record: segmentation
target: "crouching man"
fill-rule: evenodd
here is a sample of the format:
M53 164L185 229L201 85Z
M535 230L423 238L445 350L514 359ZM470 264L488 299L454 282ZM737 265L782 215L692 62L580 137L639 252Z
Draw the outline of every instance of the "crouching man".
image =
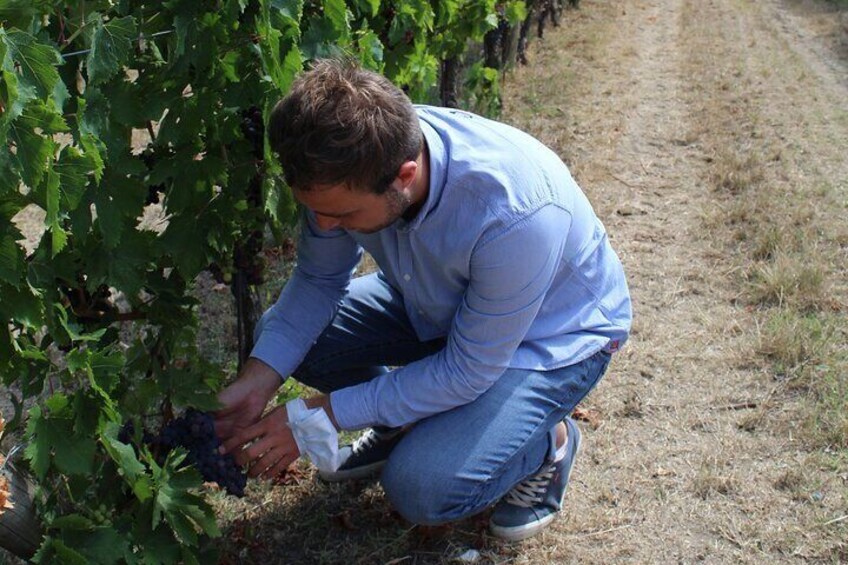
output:
M252 476L273 477L301 456L284 406L261 414L284 378L289 375L324 394L306 399L306 408L323 410L337 430L367 430L353 445L341 448L339 468L320 472L326 480L338 481L378 474L390 503L410 522L433 525L467 517L494 505L490 530L507 541L530 537L548 525L559 512L582 437L570 413L601 379L613 353L626 341L631 321L630 298L621 264L591 206L558 156L532 137L506 125L459 110L415 105L384 77L339 60L323 60L302 74L272 113L268 127L270 142L282 164L286 181L303 208L297 265L276 303L262 317L253 354L236 381L219 394L224 407L217 415L217 431ZM377 261L378 273L352 278L364 249Z

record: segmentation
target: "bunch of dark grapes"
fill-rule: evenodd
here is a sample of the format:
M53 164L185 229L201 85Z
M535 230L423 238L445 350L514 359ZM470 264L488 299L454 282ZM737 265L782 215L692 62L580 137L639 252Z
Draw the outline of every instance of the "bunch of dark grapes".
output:
M188 462L193 463L206 481L215 482L230 494L239 497L244 496L247 477L230 453L221 455L218 450L221 443L215 432L213 418L210 413L189 409L183 416L172 420L161 430L159 440L162 449L166 451L178 446L184 447L188 452Z
M145 205L155 204L159 202L160 193L164 193L166 188L165 185L161 183L156 185L148 185L148 193L145 201ZM152 171L157 161L157 156L153 149L148 145L139 155L149 172Z
M242 133L247 141L252 145L254 156L258 159L262 159L263 155L264 137L265 133L262 112L257 106L252 106L241 112L242 119L241 126Z
M161 429L157 438L145 432L142 439L143 443L151 447L160 463L170 451L176 447L184 447L188 452L187 463L195 465L205 481L218 483L229 494L243 498L247 479L246 475L231 454L220 455L218 449L222 443L215 433L213 418L210 413L189 409L183 416L173 419ZM126 422L118 434L118 441L131 444L134 436L134 427L132 422Z

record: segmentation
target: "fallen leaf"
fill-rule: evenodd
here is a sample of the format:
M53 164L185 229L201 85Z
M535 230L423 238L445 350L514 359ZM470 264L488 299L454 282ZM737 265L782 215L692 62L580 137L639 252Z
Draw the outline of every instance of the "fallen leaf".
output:
M10 501L10 489L8 479L5 477L0 476L0 515L2 515L4 509L9 509L14 508L14 504Z
M571 417L576 420L586 422L594 429L596 429L601 425L602 415L598 410L585 408L578 406L572 412Z

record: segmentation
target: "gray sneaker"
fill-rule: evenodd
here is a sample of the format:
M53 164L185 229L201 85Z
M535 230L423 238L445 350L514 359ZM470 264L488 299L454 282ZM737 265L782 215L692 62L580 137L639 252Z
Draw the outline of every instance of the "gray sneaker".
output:
M579 451L581 439L581 434L574 421L567 417L564 421L568 431L566 453L563 459L557 462L545 463L540 471L524 480L512 489L495 507L490 519L490 530L494 536L509 541L518 541L535 535L547 526L555 517L562 507L574 461Z
M319 476L324 480L330 482L337 482L369 478L377 475L395 446L405 434L403 428L391 428L377 427L366 430L353 444L344 446L339 451L342 463L336 471L332 472L319 471Z

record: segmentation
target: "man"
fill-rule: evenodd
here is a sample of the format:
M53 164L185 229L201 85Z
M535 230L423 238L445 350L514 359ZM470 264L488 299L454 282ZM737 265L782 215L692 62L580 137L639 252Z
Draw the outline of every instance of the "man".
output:
M221 393L217 427L226 447L256 476L274 477L300 456L283 406L260 416L284 377L291 375L325 394L305 400L308 408L322 408L339 430L369 429L357 442L340 450L344 460L337 471L321 473L326 480L346 480L380 472L385 494L402 516L415 523L435 524L467 517L496 503L491 519L492 533L507 540L523 539L543 529L560 510L581 434L568 414L602 377L612 354L627 338L631 318L630 301L622 267L589 203L557 155L526 134L505 125L457 110L412 105L405 94L383 77L342 61L325 59L301 75L270 116L269 137L295 197L304 208L296 269L275 305L263 315L252 357L237 380ZM380 272L352 279L364 249L376 259Z

